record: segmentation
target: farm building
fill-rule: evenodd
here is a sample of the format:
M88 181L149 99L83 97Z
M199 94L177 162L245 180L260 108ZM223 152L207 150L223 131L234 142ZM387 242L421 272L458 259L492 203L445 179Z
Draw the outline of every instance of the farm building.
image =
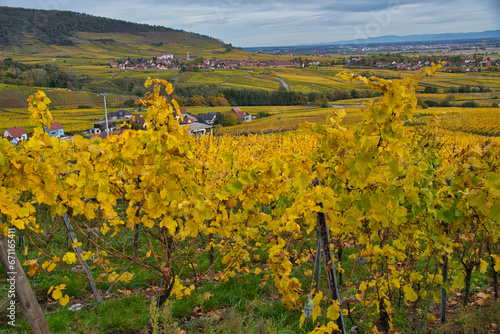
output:
M232 112L236 114L236 116L244 122L247 122L252 120L252 116L247 114L238 107L235 107L231 109Z
M63 137L64 135L64 129L61 123L59 122L54 122L50 124L50 129L46 126L44 126L44 131L48 133L50 137Z
M3 136L5 137L9 137L13 138L13 143L16 144L20 141L22 140L26 140L28 139L26 131L21 127L15 127L13 128L9 128L4 131Z

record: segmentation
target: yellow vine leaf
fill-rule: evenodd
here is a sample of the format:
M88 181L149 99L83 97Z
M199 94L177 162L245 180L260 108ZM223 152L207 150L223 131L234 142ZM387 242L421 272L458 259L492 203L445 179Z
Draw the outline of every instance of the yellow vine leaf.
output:
M303 328L302 327L305 321L306 318L303 313L300 317L299 328Z
M108 277L108 281L111 282L113 282L118 276L118 274L114 271L110 273L109 273Z
M70 265L76 262L77 260L75 253L71 252L68 252L63 256L62 261Z
M119 280L123 281L127 283L131 282L130 281L134 276L134 274L127 272L125 272L121 275Z
M55 263L51 261L45 261L42 265L42 269L45 270L47 270L49 272L53 270L56 266L56 263Z
M62 292L58 289L57 289L53 291L52 296L53 299L56 300L60 299L62 296Z
M500 256L493 254L490 256L493 257L495 260L495 264L494 269L496 272L500 271Z
M69 296L67 295L64 296L59 299L59 301L61 306L65 306L69 301Z
M323 295L324 294L320 291L314 296L313 301L313 308L312 317L313 323L320 314L321 316L321 308L320 303L322 299Z
M486 273L488 266L488 262L484 261L486 260L480 259L480 273L484 274L485 273Z
M339 303L338 301L334 301L332 305L331 304L327 310L327 317L332 320L336 320L340 315L340 308Z
M453 280L453 287L454 287L459 290L462 290L465 286L465 281L464 283L465 276L463 272L463 271L460 270L454 275Z
M22 264L26 266L31 266L35 265L38 261L37 259L32 259L34 260L27 260Z
M418 298L418 296L410 285L405 285L403 288L404 295L405 299L411 302L415 302Z
M65 306L69 301L69 296L67 295L63 296L62 291L63 290L66 288L66 284L62 284L58 286L51 286L47 294L50 294L52 291L52 298L55 300L59 301L60 305Z

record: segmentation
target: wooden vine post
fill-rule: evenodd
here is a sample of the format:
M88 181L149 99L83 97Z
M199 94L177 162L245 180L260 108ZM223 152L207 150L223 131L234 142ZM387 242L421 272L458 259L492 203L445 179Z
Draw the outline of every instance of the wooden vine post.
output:
M345 327L343 318L342 307L339 294L335 267L333 253L330 244L329 230L326 222L325 213L323 212L318 212L317 216L318 222L318 229L317 250L321 249L320 253L315 256L319 257L322 254L324 258L325 266L327 277L328 285L331 299L339 302L340 309L339 318L335 321L338 327L342 334L345 334ZM320 205L322 208L323 206L321 203Z
M91 272L86 261L82 260L82 251L80 246L76 245L74 248L77 255L78 260L82 266L86 274L87 278L98 304L102 301L101 297L95 283ZM78 243L77 239L70 221L70 216L68 212L66 212L63 217L64 222L66 226L72 244L76 244Z
M7 275L7 279L11 287L9 291L14 290L25 317L29 323L34 334L47 334L51 333L47 322L40 306L22 267L15 250L15 243L9 243L10 240L16 240L14 230L9 229L8 233L9 239L0 233L0 260ZM13 323L15 325L15 311L14 313ZM13 299L11 299L12 304Z

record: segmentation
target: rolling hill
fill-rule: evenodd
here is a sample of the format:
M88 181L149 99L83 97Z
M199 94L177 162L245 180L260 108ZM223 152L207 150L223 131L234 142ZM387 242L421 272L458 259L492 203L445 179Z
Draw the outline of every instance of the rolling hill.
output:
M185 54L183 47L192 47L201 52L207 50L223 53L231 50L231 46L219 40L203 35L164 27L141 24L67 11L29 9L8 7L0 7L0 50L7 53L27 54L73 52L96 53L115 55L116 54L124 55L131 54L135 56L139 53L146 55L154 55L166 49L177 51L179 56Z

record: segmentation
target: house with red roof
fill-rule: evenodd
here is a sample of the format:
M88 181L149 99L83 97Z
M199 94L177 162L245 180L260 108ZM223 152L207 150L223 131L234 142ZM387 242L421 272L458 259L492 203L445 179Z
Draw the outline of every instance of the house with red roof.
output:
M16 143L22 140L26 140L28 139L26 131L21 127L15 127L13 128L9 128L4 131L3 136L5 137L9 137L13 138L13 142L17 142Z
M131 123L136 124L144 128L146 127L146 122L145 117L141 114L133 114L130 120Z
M247 114L238 107L235 107L231 109L231 112L235 113L238 118L239 119L243 121L243 122L247 122L252 120L252 116Z
M50 137L58 137L56 138L64 137L64 129L61 123L59 122L53 122L50 124L50 128L44 125L44 131L48 133Z

